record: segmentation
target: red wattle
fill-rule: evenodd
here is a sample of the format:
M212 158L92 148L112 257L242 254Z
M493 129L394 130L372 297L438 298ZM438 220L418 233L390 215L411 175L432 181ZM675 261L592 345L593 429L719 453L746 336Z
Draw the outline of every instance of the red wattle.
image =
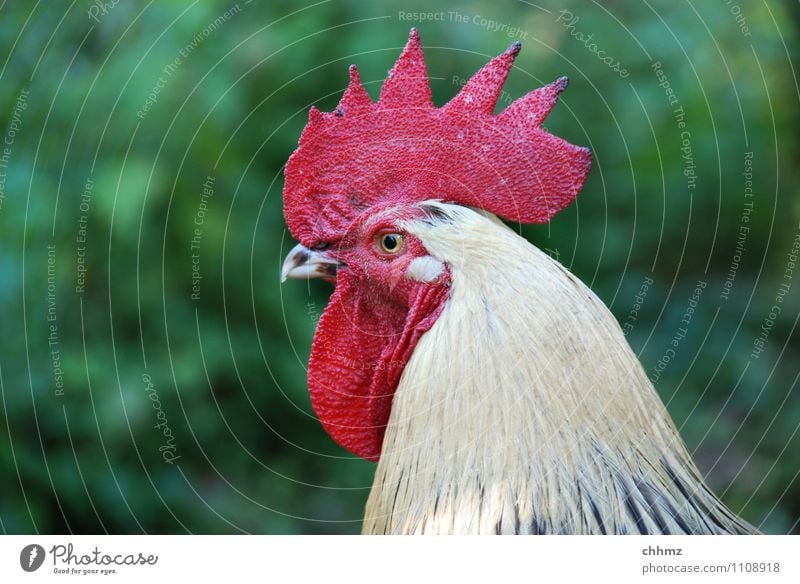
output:
M312 405L323 426L336 442L357 456L374 461L378 461L394 394L404 367L422 334L431 328L443 308L449 289L445 280L435 284L420 284L411 296L411 305L407 307L372 297L342 277L320 320L312 347L308 372Z

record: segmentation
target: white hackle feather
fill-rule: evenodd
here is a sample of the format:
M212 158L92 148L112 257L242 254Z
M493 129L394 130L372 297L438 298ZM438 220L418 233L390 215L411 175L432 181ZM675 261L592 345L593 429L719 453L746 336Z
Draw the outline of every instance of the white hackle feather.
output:
M453 284L450 297L434 326L421 338L403 372L394 400L363 527L364 533L743 533L755 531L725 508L704 485L667 412L613 316L594 293L559 264L496 219L464 207L430 201L423 204L430 216L401 226L421 240L431 256L449 267ZM430 273L420 267L414 274Z

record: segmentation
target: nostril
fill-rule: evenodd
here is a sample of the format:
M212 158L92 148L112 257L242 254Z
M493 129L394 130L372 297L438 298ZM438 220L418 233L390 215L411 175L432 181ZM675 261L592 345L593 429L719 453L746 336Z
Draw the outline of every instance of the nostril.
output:
M305 250L301 250L295 255L294 260L294 265L297 266L301 265L307 262L310 256L309 252Z

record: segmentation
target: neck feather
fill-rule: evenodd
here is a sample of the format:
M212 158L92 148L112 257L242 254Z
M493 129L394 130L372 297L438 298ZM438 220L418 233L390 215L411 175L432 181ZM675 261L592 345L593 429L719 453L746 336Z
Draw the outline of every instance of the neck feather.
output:
M745 529L704 486L662 403L612 315L600 300L565 268L494 219L465 208L437 203L435 218L406 225L433 256L451 266L452 292L440 317L419 342L400 379L363 525L365 533L577 533L724 532Z

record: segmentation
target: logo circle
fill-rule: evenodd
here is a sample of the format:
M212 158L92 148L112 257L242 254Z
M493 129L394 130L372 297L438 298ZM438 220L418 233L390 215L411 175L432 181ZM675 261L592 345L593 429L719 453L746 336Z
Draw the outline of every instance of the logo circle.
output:
M30 544L25 546L20 553L20 564L23 570L27 572L33 572L40 568L44 561L46 556L44 548L37 544Z

